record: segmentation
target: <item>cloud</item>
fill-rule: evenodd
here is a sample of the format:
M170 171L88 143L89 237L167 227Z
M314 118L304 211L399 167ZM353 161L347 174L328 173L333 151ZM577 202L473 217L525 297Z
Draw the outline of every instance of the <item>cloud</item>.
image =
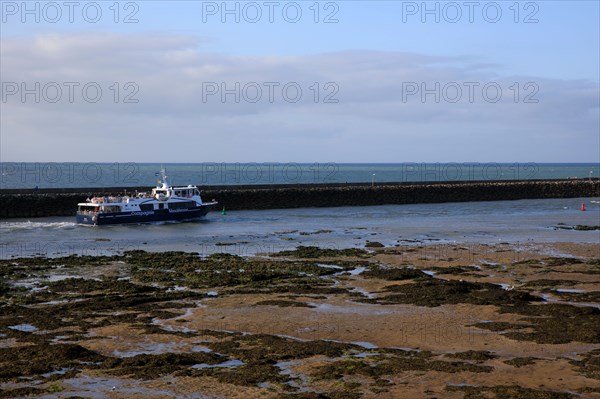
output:
M3 161L108 161L162 162L244 161L397 162L428 161L516 161L559 162L598 161L599 117L598 82L543 79L533 76L502 76L500 67L475 56L441 57L424 54L360 50L291 56L236 56L203 51L204 38L157 33L143 34L66 33L2 39L1 57L2 79L1 157ZM31 93L22 98L22 88L38 93Z

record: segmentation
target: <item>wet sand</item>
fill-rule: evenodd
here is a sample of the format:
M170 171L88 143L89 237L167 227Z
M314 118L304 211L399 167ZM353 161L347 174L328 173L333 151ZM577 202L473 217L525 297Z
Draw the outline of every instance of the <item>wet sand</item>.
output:
M0 397L169 398L575 398L600 398L600 256L597 245L568 243L407 245L385 248L372 243L366 249L326 250L310 247L244 258L216 253L204 259L189 253L154 254L135 250L122 256L19 259L1 260L0 367Z

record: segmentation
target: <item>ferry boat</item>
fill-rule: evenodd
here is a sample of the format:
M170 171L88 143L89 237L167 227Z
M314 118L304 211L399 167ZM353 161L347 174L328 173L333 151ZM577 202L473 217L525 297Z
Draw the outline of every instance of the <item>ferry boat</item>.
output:
M77 223L92 225L102 225L164 221L176 221L196 219L205 216L217 203L216 201L208 202L203 202L197 187L191 184L185 187L171 187L167 180L166 172L163 168L161 172L162 177L158 182L157 187L152 189L152 193L138 193L133 196L109 196L89 198L84 203L78 203L76 218Z

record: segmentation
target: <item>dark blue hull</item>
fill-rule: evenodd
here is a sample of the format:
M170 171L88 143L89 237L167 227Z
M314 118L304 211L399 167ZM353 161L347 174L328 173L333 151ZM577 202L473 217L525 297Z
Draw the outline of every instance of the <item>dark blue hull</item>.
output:
M127 212L115 213L82 214L84 213L77 212L76 216L76 221L81 224L98 225L124 224L131 223L140 223L164 221L177 221L195 219L205 216L212 208L212 204L185 209L171 210L167 209L148 211Z

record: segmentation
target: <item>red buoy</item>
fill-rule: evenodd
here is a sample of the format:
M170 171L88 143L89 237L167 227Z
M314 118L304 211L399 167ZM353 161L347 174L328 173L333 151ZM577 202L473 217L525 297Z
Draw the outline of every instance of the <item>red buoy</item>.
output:
M581 205L581 211L585 211L585 205L583 202Z

